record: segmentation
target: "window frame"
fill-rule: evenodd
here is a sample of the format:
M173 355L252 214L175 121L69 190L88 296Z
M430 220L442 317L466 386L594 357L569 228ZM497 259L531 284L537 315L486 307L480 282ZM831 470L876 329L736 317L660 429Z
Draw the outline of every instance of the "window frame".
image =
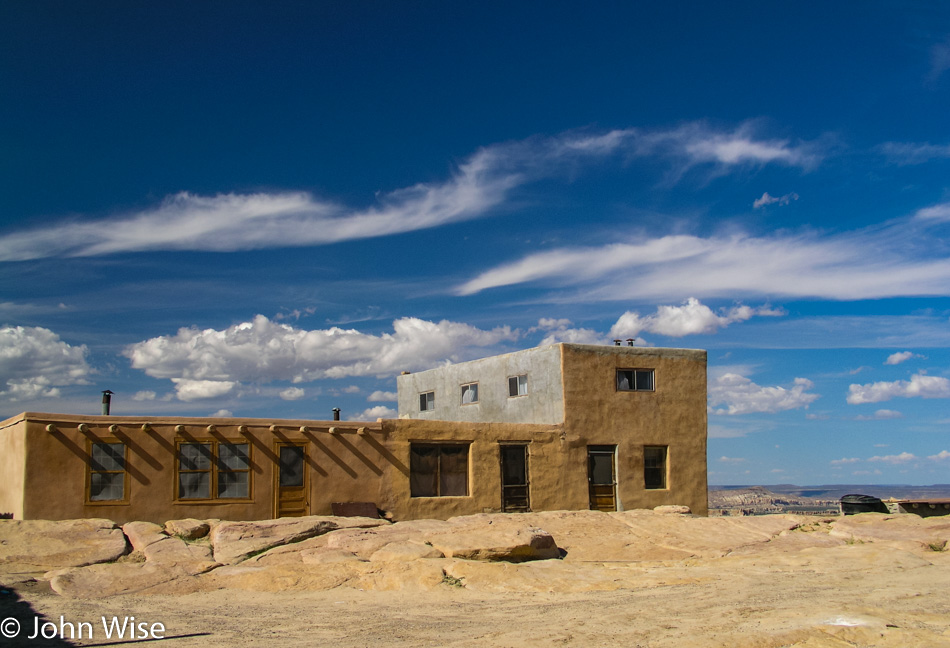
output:
M174 503L224 503L253 501L253 492L252 445L249 440L244 438L237 440L203 439L190 439L178 438L176 442L174 490ZM211 445L209 466L207 470L200 469L182 470L181 462L182 458L181 448L186 445ZM209 495L205 497L182 497L180 474L188 474L209 473ZM235 497L220 497L219 492L220 482L219 478L221 473L247 473L247 495ZM219 447L223 446L246 446L247 465L246 469L222 469L221 457Z
M98 506L121 505L128 505L130 501L129 446L126 442L112 438L96 439L87 439L87 453L88 457L85 484L85 504ZM92 499L92 474L118 474L123 473L123 497L119 499L104 500L100 499ZM123 449L123 470L94 470L93 447L100 444L105 445L122 445Z
M409 475L410 499L426 499L460 497L472 497L471 460L471 441L453 441L449 442L429 441L410 442L409 453L409 464L410 468ZM413 454L414 450L425 447L439 449L434 483L436 494L416 494L413 489ZM465 448L465 483L464 494L442 494L442 453L444 448Z
M419 400L420 407L419 412L430 412L435 410L435 390L428 390L430 391L420 392L419 394L420 402ZM424 401L422 400L431 394L431 398ZM424 403L428 407L423 407Z
M641 368L617 368L615 376L615 388L617 392L656 392L656 372L654 368ZM650 388L638 388L638 373L649 374L650 378ZM629 388L621 388L621 373L630 373L632 381Z
M460 384L460 406L475 405L479 403L479 384L477 380L472 382L464 383ZM465 397L466 389L474 390L474 400L465 403Z
M517 398L529 395L528 394L528 379L527 372L523 374L517 374L508 377L508 398ZM516 393L512 395L512 381L518 381L514 384ZM524 388L523 393L521 390L522 384Z
M669 490L669 445L643 445L643 468L644 490ZM662 478L662 484L658 486L651 485L651 483L648 479L648 471L656 471L659 467L648 465L648 450L662 450L662 466L658 472Z

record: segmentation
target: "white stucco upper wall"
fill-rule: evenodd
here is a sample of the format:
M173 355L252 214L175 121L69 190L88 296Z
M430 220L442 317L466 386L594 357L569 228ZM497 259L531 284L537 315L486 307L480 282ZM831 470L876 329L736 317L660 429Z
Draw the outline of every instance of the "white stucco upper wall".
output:
M425 419L454 421L486 421L520 423L556 424L564 421L563 393L560 345L550 345L438 368L397 377L399 418ZM519 375L527 375L527 395L508 397L508 378ZM462 384L478 383L478 403L462 405ZM433 410L420 412L420 393L434 392L435 401Z

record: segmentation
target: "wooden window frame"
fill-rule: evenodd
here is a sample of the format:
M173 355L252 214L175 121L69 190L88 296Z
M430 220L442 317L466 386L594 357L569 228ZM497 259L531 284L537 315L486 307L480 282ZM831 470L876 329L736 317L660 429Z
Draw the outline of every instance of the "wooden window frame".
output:
M85 505L103 506L128 505L130 501L130 477L128 468L129 452L128 444L118 439L112 438L106 438L97 440L87 439L87 452L88 458L85 483ZM123 498L114 500L93 500L91 491L93 474L115 474L124 473L123 486ZM123 461L123 470L115 471L93 470L93 447L99 444L122 445L124 450Z
M236 440L200 439L176 439L175 470L174 486L175 494L174 501L184 503L218 503L249 502L253 500L252 444L246 439ZM181 470L181 449L182 445L210 445L210 467L205 470ZM209 497L182 497L180 491L180 476L182 474L209 473ZM240 497L221 497L217 495L219 488L219 473L247 473L247 495ZM220 466L220 453L218 448L222 445L238 446L243 445L247 447L248 465L246 469L238 470L222 470Z
M669 445L643 445L644 477L644 490L669 490ZM648 480L648 470L657 470L657 467L647 465L647 458L648 450L662 450L662 468L660 473L662 478L662 485L658 486L651 486Z
M410 471L410 497L414 499L423 499L461 497L471 497L471 442L467 441L454 442L421 441L410 443L410 455L409 459ZM412 494L412 462L413 450L422 447L435 448L439 451L435 477L436 494ZM465 494L441 494L441 482L442 450L447 447L456 448L462 447L466 448Z

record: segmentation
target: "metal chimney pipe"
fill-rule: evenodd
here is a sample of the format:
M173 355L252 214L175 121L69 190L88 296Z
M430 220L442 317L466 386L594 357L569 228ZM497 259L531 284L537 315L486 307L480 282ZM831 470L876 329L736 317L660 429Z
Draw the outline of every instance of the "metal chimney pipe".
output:
M339 408L333 408L333 420L335 421L339 421L340 419L340 415L341 409Z
M109 390L103 390L102 393L102 415L106 416L110 415L111 407L111 397L114 393Z

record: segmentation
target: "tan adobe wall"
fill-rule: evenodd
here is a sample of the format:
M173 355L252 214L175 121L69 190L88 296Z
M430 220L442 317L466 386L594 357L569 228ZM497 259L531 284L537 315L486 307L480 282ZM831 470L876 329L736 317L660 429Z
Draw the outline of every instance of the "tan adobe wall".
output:
M707 515L706 446L707 431L706 388L706 352L697 350L659 349L564 344L562 356L562 371L564 383L565 429L570 436L581 440L584 445L617 445L617 473L619 505L624 509L647 508L669 504L687 505L696 514ZM668 446L667 472L667 490L645 490L643 478L643 449L645 445ZM655 391L617 391L616 369L654 369Z
M22 414L0 424L0 514L13 514L14 519L23 519L24 490L23 490L26 461L26 424Z
M278 443L307 443L306 457L311 514L331 514L331 501L376 501L381 507L392 506L391 498L383 485L392 466L392 455L382 442L379 423L349 423L302 421L278 421L274 432L268 420L139 418L41 415L32 415L26 427L28 458L24 480L25 504L18 518L33 519L61 519L101 517L121 522L144 520L156 522L182 518L269 519L275 515L277 448ZM176 443L180 441L203 442L208 441L249 442L251 463L250 498L240 500L176 501ZM91 442L123 442L129 447L127 503L88 502L86 496ZM327 429L337 424L337 434L330 434ZM142 429L143 422L149 424L148 432ZM363 434L357 434L358 426L364 427ZM300 426L310 426L305 433Z
M402 465L399 474L393 474L393 511L395 519L446 519L452 516L501 511L502 496L499 449L502 442L527 443L531 510L587 509L586 480L582 489L563 487L566 473L586 474L585 457L575 457L571 447L577 445L566 438L560 425L539 425L504 423L467 423L400 419L383 421L383 428L393 453ZM469 442L469 495L464 497L411 497L409 480L410 448L413 442L437 442Z

